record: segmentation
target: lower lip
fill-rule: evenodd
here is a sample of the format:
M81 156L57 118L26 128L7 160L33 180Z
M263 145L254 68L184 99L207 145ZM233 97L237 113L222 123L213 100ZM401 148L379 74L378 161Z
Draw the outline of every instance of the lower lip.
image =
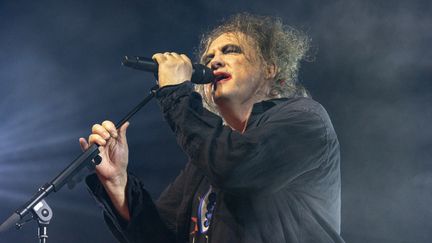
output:
M224 83L232 79L231 78L230 76L229 78L227 78L220 80L214 83Z

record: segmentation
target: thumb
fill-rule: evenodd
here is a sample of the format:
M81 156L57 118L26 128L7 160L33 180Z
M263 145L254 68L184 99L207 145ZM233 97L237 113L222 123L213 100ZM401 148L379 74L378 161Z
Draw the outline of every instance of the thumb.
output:
M126 122L120 127L119 132L119 141L124 144L128 143L127 142L126 135L127 128L128 128L130 124L129 122Z
M89 146L88 141L87 143L86 139L81 137L80 139L79 137L80 148L81 146L82 151L88 150L87 149Z

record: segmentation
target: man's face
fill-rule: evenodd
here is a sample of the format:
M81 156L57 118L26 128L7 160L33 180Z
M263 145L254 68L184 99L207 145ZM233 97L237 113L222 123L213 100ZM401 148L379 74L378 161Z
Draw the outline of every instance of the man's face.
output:
M213 91L213 100L219 106L229 104L243 104L252 102L252 104L258 101L261 95L257 93L265 91L268 84L264 70L263 64L255 49L251 38L241 33L224 33L212 41L204 55L204 59L207 66L213 70L216 77L215 83L211 84L206 87L208 93Z

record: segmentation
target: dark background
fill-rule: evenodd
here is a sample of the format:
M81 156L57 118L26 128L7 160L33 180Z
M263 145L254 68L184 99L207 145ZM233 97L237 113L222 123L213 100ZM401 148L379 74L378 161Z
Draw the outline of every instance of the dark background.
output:
M153 83L152 75L122 67L120 63L123 54L149 56L156 52L174 51L193 55L201 33L216 25L220 19L234 13L246 11L257 14L279 16L287 23L303 30L312 37L315 61L303 63L300 78L316 100L323 104L331 116L341 144L342 162L342 235L347 243L428 243L432 241L432 110L432 14L431 1L342 0L338 1L230 1L226 0L186 1L140 1L136 0L72 1L2 1L0 7L0 220L6 219L15 209L28 200L38 187L49 181L71 162L80 152L77 138L88 135L92 124L108 119L116 121L143 98ZM130 147L130 170L141 177L154 197L174 178L187 159L176 144L172 134L163 120L157 104L153 101L134 117L128 132ZM72 190L65 188L47 199L55 213L49 229L49 242L116 242L103 223L100 210L86 191L85 185L81 183ZM0 235L0 242L36 242L36 222L31 222L19 231L13 229Z

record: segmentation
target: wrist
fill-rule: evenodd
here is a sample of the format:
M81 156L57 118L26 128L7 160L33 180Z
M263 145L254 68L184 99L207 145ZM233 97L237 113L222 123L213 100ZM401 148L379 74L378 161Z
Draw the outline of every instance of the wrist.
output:
M104 187L107 192L110 192L110 194L122 194L124 195L127 183L127 173L123 173L119 175L113 177L107 178L102 176L97 173L96 173L101 183Z
M109 197L110 198L113 205L116 209L118 213L121 217L127 221L129 221L130 217L126 193L127 179L127 174L122 175L108 180L106 178L105 180L100 178L99 179Z

